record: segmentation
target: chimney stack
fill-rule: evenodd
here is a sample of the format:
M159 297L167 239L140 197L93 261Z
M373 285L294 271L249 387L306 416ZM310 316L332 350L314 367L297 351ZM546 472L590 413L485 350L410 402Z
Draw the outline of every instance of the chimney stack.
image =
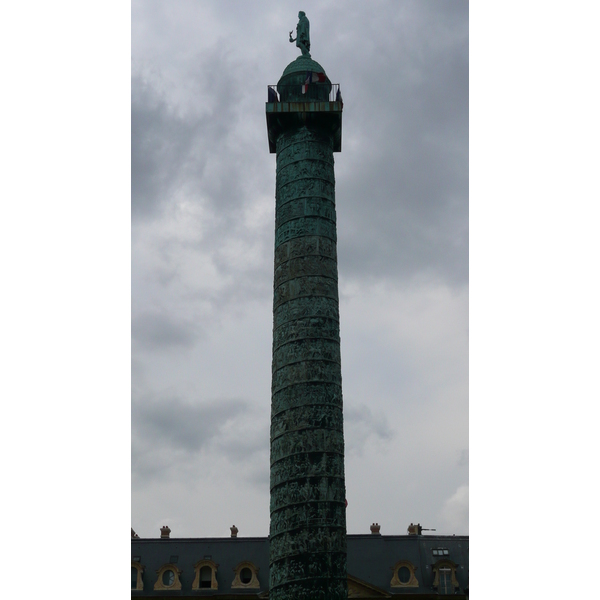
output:
M231 533L231 537L233 538L236 538L239 530L238 529L234 524L231 528L230 526Z
M422 527L418 524L414 525L412 522L408 527L407 531L409 535L421 535L422 529Z
M370 526L371 534L381 535L380 532L380 526L378 523L374 523Z
M169 539L171 530L170 529L168 526L164 526L160 528L161 534L161 539Z

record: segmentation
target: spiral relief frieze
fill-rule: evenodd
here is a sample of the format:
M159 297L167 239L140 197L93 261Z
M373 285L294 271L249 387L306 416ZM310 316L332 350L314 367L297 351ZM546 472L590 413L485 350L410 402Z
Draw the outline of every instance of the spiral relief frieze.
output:
M314 317L328 318L339 322L339 308L336 296L331 298L323 297L300 297L288 300L285 304L276 306L274 312L274 327L278 328L289 322L301 319Z
M314 404L330 405L342 408L342 394L341 387L337 382L327 384L320 382L295 382L272 393L272 421L283 412L297 406L302 406Z
M280 244L275 251L275 268L288 260L300 257L304 258L313 255L329 258L337 261L336 245L332 240L317 236L305 236L300 238L296 238L284 243Z
M331 200L319 198L303 198L296 199L278 207L276 213L276 226L277 228L289 221L303 217L317 217L329 220L335 222L336 218L335 205Z
M273 334L273 349L274 351L284 344L292 341L299 340L320 338L335 341L339 344L339 324L337 320L329 318L319 317L309 317L307 318L299 319L288 321L275 328Z
M310 430L292 431L275 439L271 443L271 462L273 463L283 458L290 456L294 454L327 452L343 454L344 448L343 435L341 431L335 431L328 429L316 429Z
M270 597L274 600L334 600L346 598L346 559L344 453L336 239L335 183L332 136L319 131L302 128L280 134L277 140L276 217L274 274L271 453Z
M328 238L335 242L337 240L336 233L336 225L334 221L318 217L302 217L283 224L276 230L275 239L275 245L276 247L283 243L296 238L307 236L313 236L317 235Z
M274 372L286 366L303 361L318 361L325 360L340 363L340 346L339 341L335 340L319 339L302 339L300 340L292 340L280 346L274 350L272 366Z
M318 256L309 256L305 257L300 257L291 259L282 263L275 268L274 283L274 287L276 288L283 283L292 279L296 279L309 276L320 276L329 278L337 281L337 263L334 259Z

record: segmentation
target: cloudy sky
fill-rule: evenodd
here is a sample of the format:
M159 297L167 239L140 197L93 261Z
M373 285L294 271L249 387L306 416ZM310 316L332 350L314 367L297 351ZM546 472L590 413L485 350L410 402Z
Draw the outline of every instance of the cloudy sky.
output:
M174 1L143 0L132 3L132 525L141 537L157 537L161 525L169 524L175 537L228 535L232 523L247 537L268 534L269 446L275 158L268 150L265 115L266 89L300 53L287 36L296 27L298 10L304 10L311 23L311 55L341 87L344 100L342 152L335 155L348 521L349 533L368 533L371 522L380 522L383 534L404 534L411 521L445 534L468 534L469 447L468 442L468 214L469 22L467 1L290 2Z

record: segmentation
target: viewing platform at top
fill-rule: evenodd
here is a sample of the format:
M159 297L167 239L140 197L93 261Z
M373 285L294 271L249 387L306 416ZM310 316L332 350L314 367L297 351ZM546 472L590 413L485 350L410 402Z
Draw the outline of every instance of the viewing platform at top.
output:
M339 84L332 84L327 81L323 83L303 83L268 85L268 100L266 104L266 113L270 154L276 152L276 140L281 132L295 127L306 126L320 128L333 135L334 146L332 151L341 152L342 113L343 105Z

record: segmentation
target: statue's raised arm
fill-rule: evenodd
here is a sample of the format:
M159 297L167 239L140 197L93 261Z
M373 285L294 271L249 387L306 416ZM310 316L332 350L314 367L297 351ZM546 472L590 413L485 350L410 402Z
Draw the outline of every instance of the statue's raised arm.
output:
M292 37L293 30L289 32L289 42L296 42L296 46L300 48L303 56L310 57L310 42L309 21L303 11L300 11L298 15L299 21L296 28L296 38Z

